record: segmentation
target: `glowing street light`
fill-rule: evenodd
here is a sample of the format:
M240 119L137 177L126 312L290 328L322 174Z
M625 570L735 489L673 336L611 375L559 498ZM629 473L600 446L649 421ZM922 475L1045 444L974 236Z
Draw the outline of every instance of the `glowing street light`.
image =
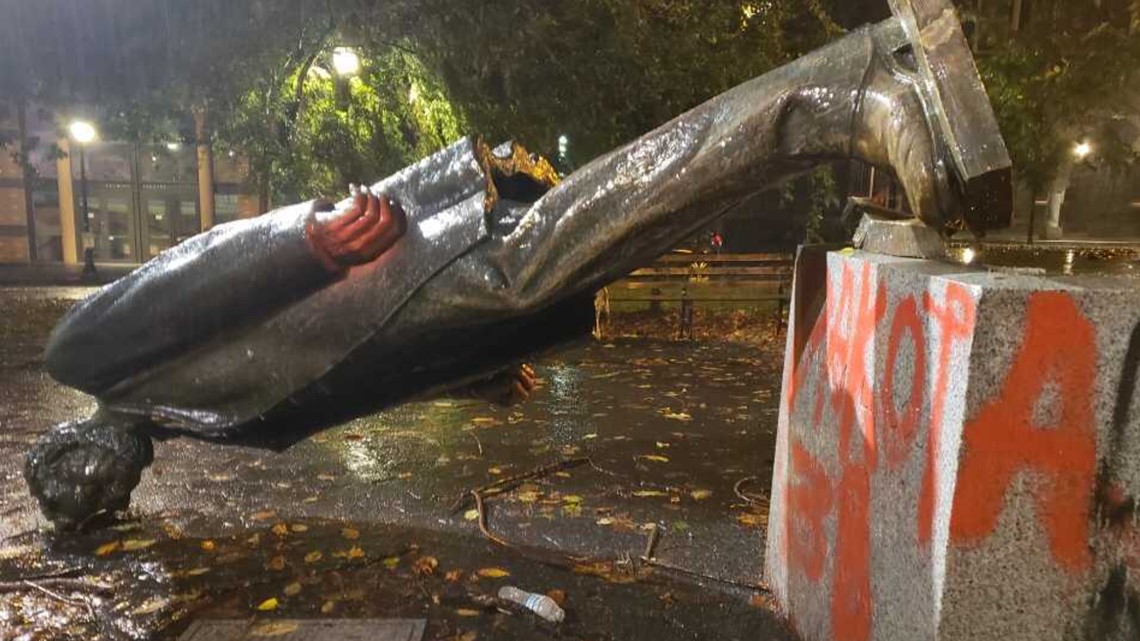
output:
M95 140L97 136L96 130L92 124L88 122L80 120L75 120L69 126L69 131L70 135L74 140L82 145L85 145Z
M181 145L179 142L166 142L166 148L170 151L176 151L180 149Z
M1086 141L1085 142L1081 142L1076 145L1073 150L1074 155L1080 160L1084 160L1092 153L1093 149L1092 145Z
M91 215L89 211L85 159L85 147L97 138L97 133L93 125L87 121L75 120L68 127L70 135L79 145L79 151L82 211L83 222L84 266L83 272L85 276L92 277L96 275L96 267L94 261L94 240L91 230Z
M333 50L332 61L333 67L337 74L341 76L349 76L357 74L360 68L360 61L359 57L355 51L348 47L338 47Z

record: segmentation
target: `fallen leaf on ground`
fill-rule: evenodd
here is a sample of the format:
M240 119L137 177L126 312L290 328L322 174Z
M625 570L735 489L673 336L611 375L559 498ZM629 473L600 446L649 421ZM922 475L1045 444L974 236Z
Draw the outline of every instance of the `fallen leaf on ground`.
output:
M445 575L445 580L449 582L455 583L460 581L464 571L458 569L449 571Z
M562 498L564 503L571 504L579 504L583 501L582 497L575 495L567 495Z
M399 564L401 558L393 556L394 557L388 557L383 560L383 564L387 569L392 569L396 568Z
M305 563L311 564L320 561L323 557L323 553L318 550L314 550L305 555L304 559Z
M169 600L164 598L154 597L145 602L139 607L132 611L132 615L145 615L155 613L164 607L169 604Z
M641 490L631 493L635 497L662 497L669 496L667 492L656 490Z
M694 500L704 500L712 496L713 492L710 490L706 490L702 489L700 490L693 490L690 494Z
M424 576L430 575L434 573L438 566L438 561L436 558L429 556L425 556L417 559L413 564L413 570L417 575Z
M751 513L744 513L737 516L737 520L740 524L751 527L757 527L766 524L766 518L762 515Z
M767 595L759 593L755 593L750 596L749 604L754 607L761 608L769 608L773 606L772 598Z
M187 576L199 576L207 573L211 571L211 569L207 567L199 567L187 571Z
M639 458L651 461L665 463L669 462L670 460L668 457L660 455L652 454L650 455L640 455Z
M295 533L302 533L308 531L308 525L298 523L290 525L290 530Z
M100 557L109 555L119 550L122 545L120 541L113 541L99 546L95 551L95 555Z
M277 514L275 510L268 510L262 511L252 514L251 519L261 521L267 520L274 519Z
M358 546L354 546L348 550L347 555L347 559L355 559L364 558L366 555L362 548Z
M279 555L272 558L268 563L266 567L271 570L278 571L284 570L286 565L286 560L283 555Z
M248 636L259 638L263 638L281 636L295 632L300 628L298 622L284 621L270 621L259 624L248 632Z
M284 523L279 522L274 525L271 530L275 535L283 537L287 535L289 531L288 526Z
M285 587L283 591L285 595L290 596L294 596L300 593L302 589L302 584L298 582L294 582L289 584Z
M152 539L130 539L123 542L122 547L122 551L135 551L147 548L153 545L156 541Z
M477 574L482 577L487 578L501 578L510 576L509 572L501 568L493 567L489 568L483 568L478 570Z
M350 527L346 527L341 530L342 537L348 540L355 540L359 539L360 535L359 531L357 529Z
M473 631L468 631L463 633L456 636L454 641L475 641L478 636L477 632Z
M335 608L335 602L331 601L325 601L322 605L320 611L324 614L330 614Z
M462 608L455 610L457 614L462 617L476 617L480 615L480 611L471 609Z
M470 509L465 512L464 516L465 520L471 521L475 520L479 517L479 513L477 509Z
M259 604L255 607L259 611L273 611L277 609L279 603L276 597L270 597Z
M664 418L673 420L684 421L688 421L692 420L692 416L687 413L683 412L675 413L669 410L662 411Z
M203 540L200 544L201 550L208 552L214 552L216 549L216 543L212 540Z
M552 589L545 594L554 601L557 605L562 606L564 605L566 598L566 594L563 590L557 589Z

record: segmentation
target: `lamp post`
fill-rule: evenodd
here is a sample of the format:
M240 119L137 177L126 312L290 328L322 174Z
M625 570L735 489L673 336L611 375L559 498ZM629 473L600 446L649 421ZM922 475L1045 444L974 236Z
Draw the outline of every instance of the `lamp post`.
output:
M69 131L72 138L79 146L81 197L83 224L84 261L83 276L92 277L97 274L94 258L94 239L92 234L88 201L88 196L85 161L85 150L87 145L95 139L97 134L93 125L87 121L77 120L70 124Z
M350 91L349 82L351 77L359 73L360 67L360 60L358 54L350 47L336 47L332 54L332 65L336 74L335 85L336 104L339 110L343 111L347 109L350 97Z

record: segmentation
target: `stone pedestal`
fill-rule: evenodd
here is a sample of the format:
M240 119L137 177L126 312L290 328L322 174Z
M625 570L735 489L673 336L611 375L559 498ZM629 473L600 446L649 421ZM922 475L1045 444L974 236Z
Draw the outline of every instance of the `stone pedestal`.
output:
M1018 639L1033 640L1137 638L1140 606L1140 540L1133 497L1140 496L1140 401L1135 401L1140 361L1140 291L1135 280L1101 277L1049 277L981 272L946 263L880 256L852 250L828 253L806 249L798 257L784 376L767 551L768 580L805 641Z

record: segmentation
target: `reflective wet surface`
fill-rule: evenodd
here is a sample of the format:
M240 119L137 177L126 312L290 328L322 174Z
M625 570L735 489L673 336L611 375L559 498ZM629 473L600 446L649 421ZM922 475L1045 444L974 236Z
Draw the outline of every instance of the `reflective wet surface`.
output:
M426 400L346 423L280 453L183 439L156 443L156 463L144 476L128 519L69 536L45 535L20 475L23 453L35 435L57 422L84 416L94 406L90 398L51 382L40 370L39 352L53 322L83 289L0 289L4 317L0 342L0 630L22 634L51 631L45 638L174 638L194 618L427 617L427 638L759 639L789 636L760 591L743 587L760 581L775 430L782 344L684 343L637 338L575 343L534 361L542 384L532 401L511 409L465 400ZM493 600L499 587L508 584L537 592L564 592L567 621L556 627ZM561 462L572 462L533 478L522 478L485 502L488 532L511 546L495 545L480 530L474 503L456 503L466 492ZM679 571L640 563L652 530L658 530L652 556Z
M1042 270L1049 275L1099 274L1140 276L1140 248L1109 243L1092 243L1068 245L1057 243L1032 244L984 244L979 246L953 245L949 251L952 260L977 267L1013 268Z

